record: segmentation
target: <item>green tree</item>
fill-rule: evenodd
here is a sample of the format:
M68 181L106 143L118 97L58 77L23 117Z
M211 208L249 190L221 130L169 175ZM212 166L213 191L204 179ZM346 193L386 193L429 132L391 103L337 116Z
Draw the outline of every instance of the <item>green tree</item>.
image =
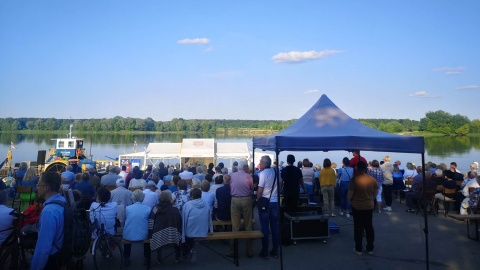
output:
M471 125L470 131L473 133L480 133L480 121L479 119L475 119L473 120L472 120L470 125Z
M470 125L468 124L464 124L464 125L460 127L455 130L455 133L461 135L465 135L469 133L470 131Z

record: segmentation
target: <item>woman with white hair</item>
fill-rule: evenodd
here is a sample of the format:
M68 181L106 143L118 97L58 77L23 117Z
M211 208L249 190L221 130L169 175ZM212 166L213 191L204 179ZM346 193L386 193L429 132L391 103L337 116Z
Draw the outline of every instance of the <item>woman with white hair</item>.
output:
M125 214L126 217L125 222L125 226L123 232L123 239L130 241L142 241L148 238L148 219L150 214L151 208L148 206L142 203L146 195L140 190L135 190L132 194L131 198L133 202L133 204L126 207ZM124 259L125 257L124 265L126 266L130 265L131 244L124 244ZM150 249L149 244L144 243L144 262L148 264L148 260Z

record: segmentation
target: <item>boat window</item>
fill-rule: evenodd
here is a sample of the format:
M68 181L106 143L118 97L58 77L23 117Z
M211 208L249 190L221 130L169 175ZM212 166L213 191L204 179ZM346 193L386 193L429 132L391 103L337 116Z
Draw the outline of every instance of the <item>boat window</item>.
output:
M64 141L59 141L58 144L58 148L63 148L64 146Z
M73 141L69 141L68 144L68 148L73 148L74 146L74 142Z

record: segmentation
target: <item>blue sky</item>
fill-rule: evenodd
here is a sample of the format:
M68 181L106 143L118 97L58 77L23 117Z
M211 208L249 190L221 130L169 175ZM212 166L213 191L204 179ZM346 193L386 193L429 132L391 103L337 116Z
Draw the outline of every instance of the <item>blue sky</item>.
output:
M260 119L285 120L298 118L310 108L322 94L326 94L338 107L354 118L408 118L418 120L428 111L443 110L468 116L471 120L479 118L480 80L480 1L416 1L412 0L384 1L248 1L126 1L0 1L0 117L110 118L116 116L169 120L175 117L190 119Z

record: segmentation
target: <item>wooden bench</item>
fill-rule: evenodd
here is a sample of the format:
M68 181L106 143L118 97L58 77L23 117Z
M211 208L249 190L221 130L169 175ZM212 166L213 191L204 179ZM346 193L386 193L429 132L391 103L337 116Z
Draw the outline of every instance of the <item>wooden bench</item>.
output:
M448 214L449 217L460 220L466 220L467 226L467 237L470 239L474 240L479 241L479 228L478 224L480 219L480 214L470 214L466 215L454 214ZM470 228L469 221L473 221L475 225L475 238L472 237L474 236L470 236Z
M238 268L239 264L238 251L238 239L254 239L263 237L263 233L260 231L237 231L235 232L216 232L208 234L208 236L204 238L195 238L195 240L201 242L205 241L228 240L234 240L234 260L232 261L228 258L204 244L204 246L235 264ZM142 241L131 241L123 239L121 244L145 243L150 243L150 238ZM150 255L148 259L147 269L151 268L150 267Z
M213 226L230 226L232 225L232 221L230 220L213 220L212 223ZM244 219L241 219L240 224L244 224ZM252 219L252 224L255 224L255 219Z

